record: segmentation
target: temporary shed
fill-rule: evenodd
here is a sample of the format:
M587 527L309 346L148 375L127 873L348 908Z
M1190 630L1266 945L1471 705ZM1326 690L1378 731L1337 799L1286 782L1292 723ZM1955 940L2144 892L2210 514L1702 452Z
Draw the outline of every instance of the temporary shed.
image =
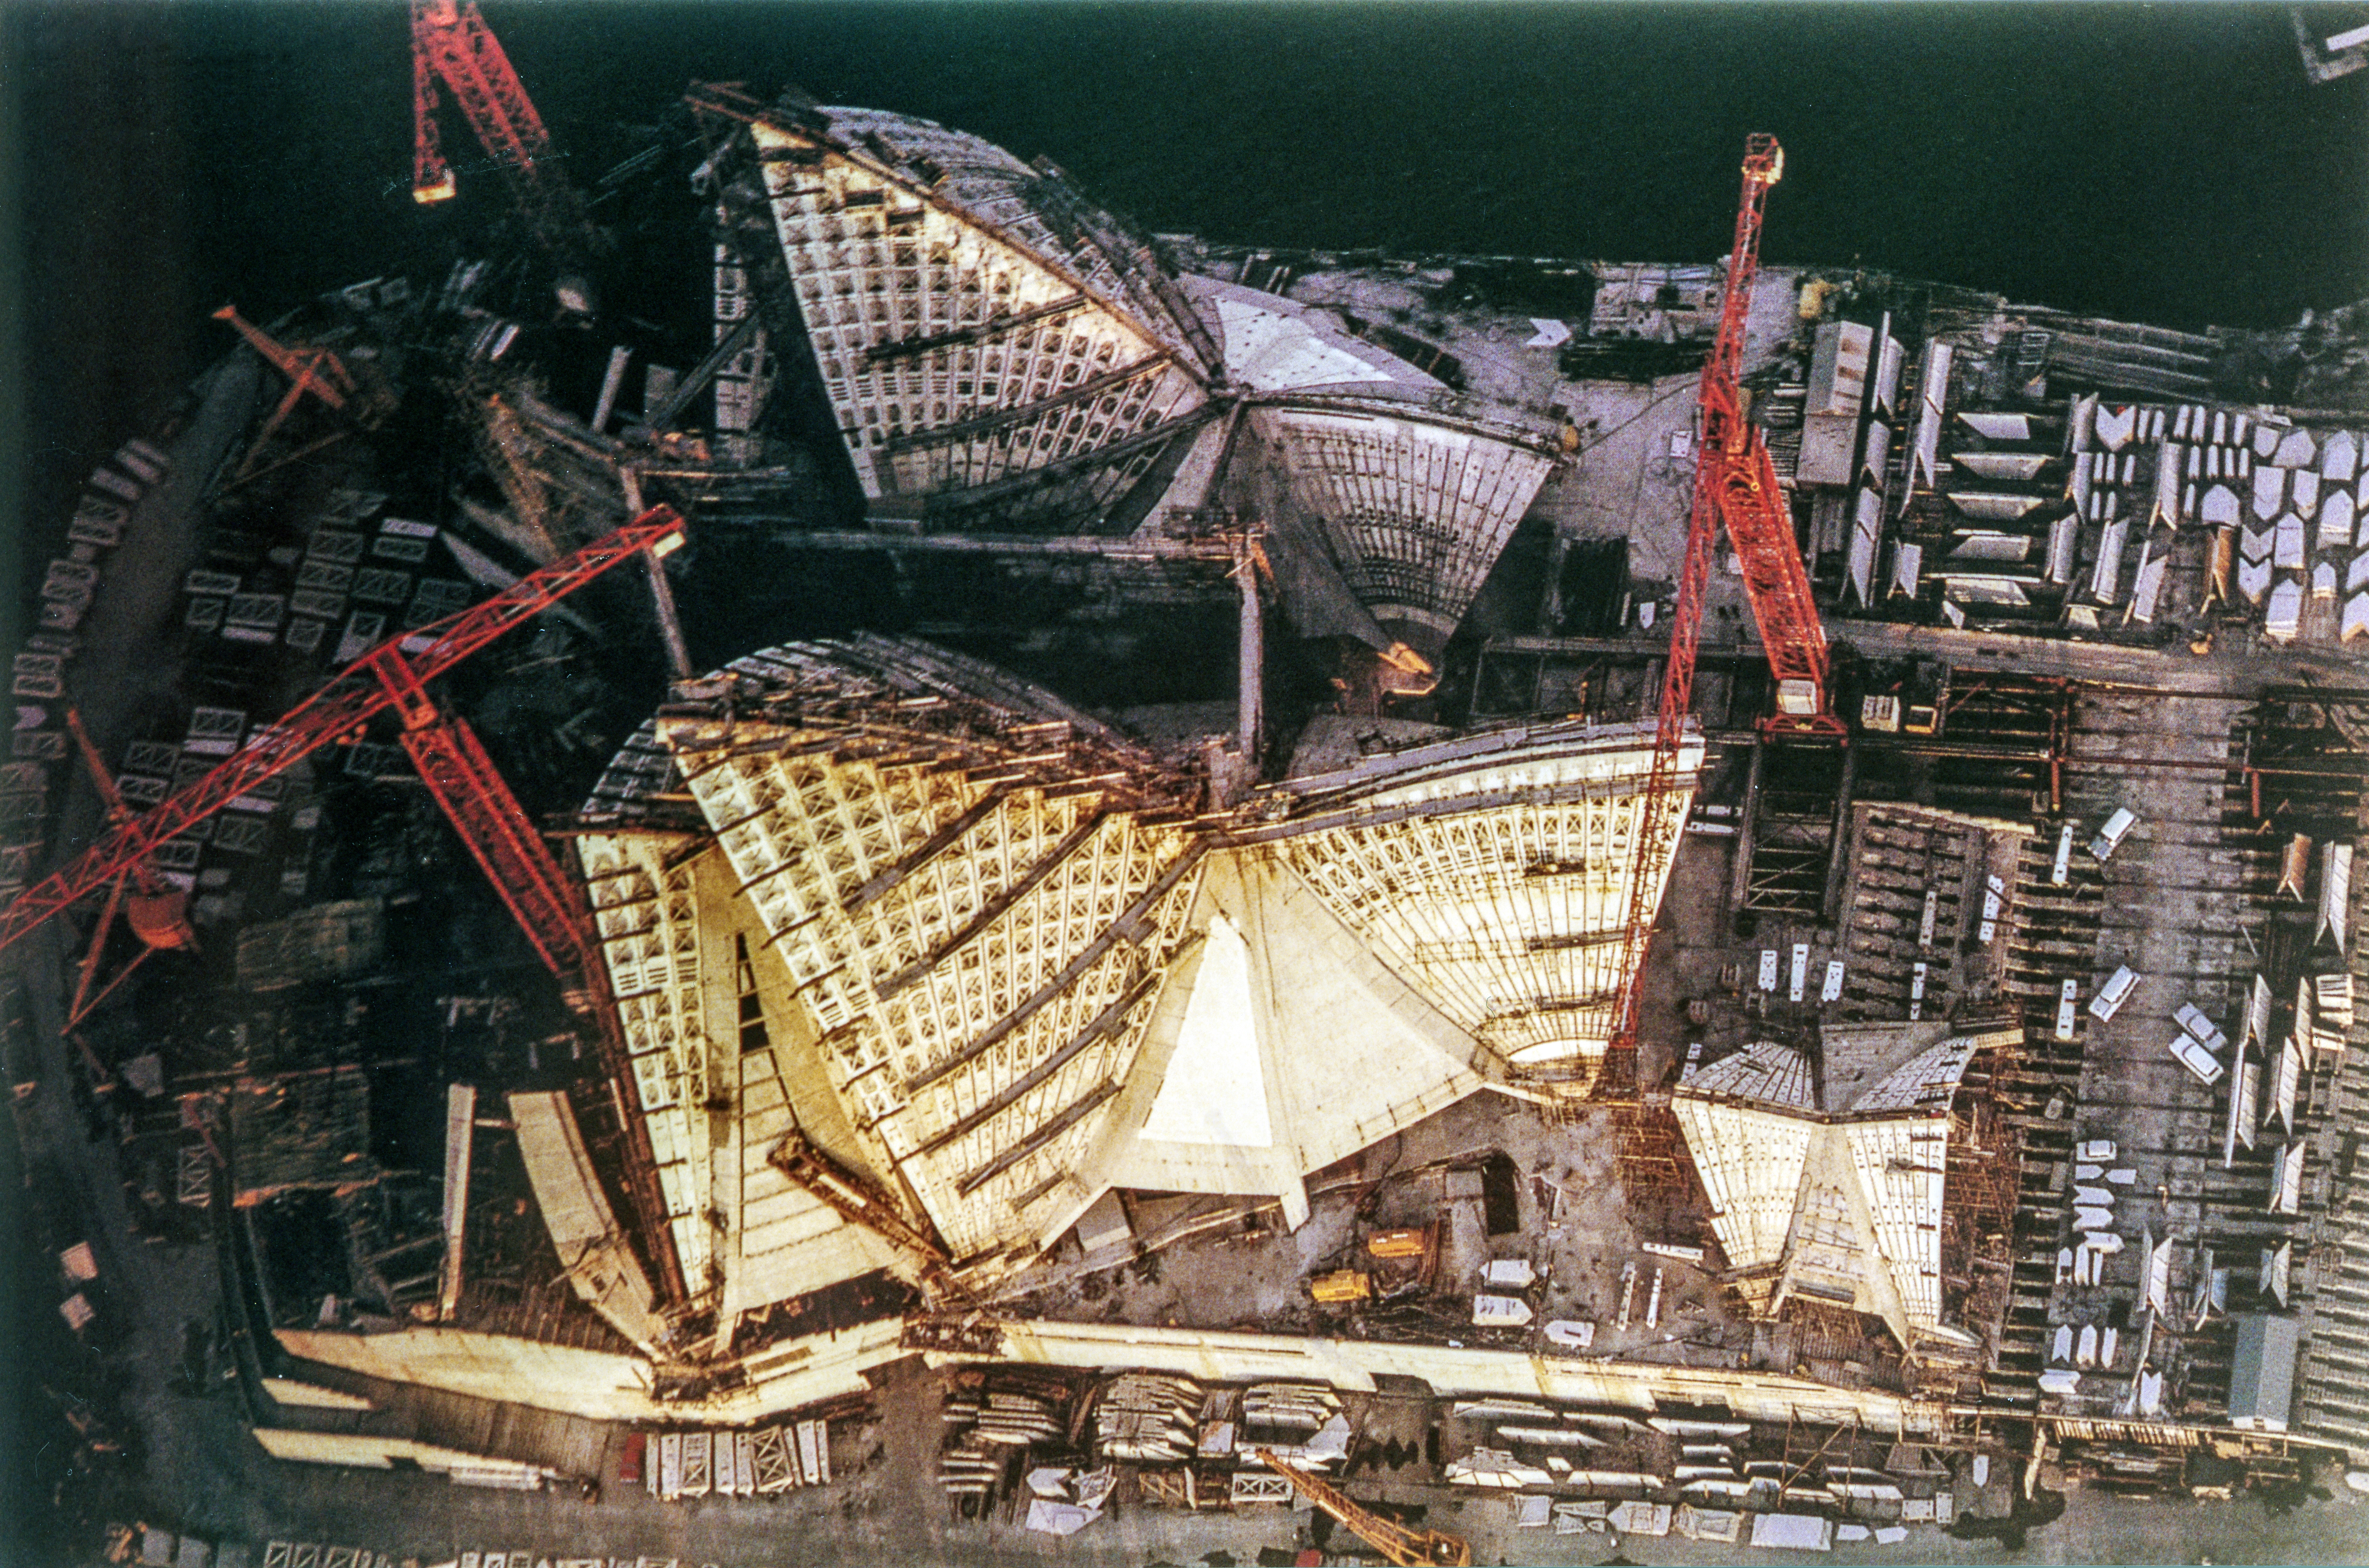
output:
M2237 1319L2237 1331L2230 1374L2229 1425L2244 1429L2282 1432L2287 1430L2300 1338L2298 1319L2267 1314L2246 1314Z
M2314 941L2329 937L2340 953L2349 946L2348 926L2351 875L2352 870L2353 846L2347 842L2331 841L2323 846L2318 923Z

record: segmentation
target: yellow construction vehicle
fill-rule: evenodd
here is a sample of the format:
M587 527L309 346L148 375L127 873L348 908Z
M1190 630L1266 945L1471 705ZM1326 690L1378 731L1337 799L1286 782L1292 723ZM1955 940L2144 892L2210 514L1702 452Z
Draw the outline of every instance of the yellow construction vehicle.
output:
M1312 1299L1321 1304L1333 1305L1369 1300L1373 1294L1370 1276L1359 1271L1345 1268L1311 1277L1309 1286Z
M1411 1528L1378 1516L1347 1497L1326 1481L1288 1463L1270 1449L1261 1448L1251 1450L1269 1468L1290 1478L1296 1489L1310 1502L1378 1551L1396 1568L1469 1568L1473 1560L1470 1544L1459 1538L1431 1530Z

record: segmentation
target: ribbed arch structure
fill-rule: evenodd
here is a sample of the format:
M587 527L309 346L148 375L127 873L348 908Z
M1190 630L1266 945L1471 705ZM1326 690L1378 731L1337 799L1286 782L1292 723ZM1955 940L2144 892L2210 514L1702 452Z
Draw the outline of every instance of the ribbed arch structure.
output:
M1494 1082L1584 1090L1609 1024L1646 751L1631 727L1510 727L1357 761L1339 771L1267 786L1230 810L1207 810L1202 783L1039 689L919 643L868 637L772 649L688 683L618 755L588 802L576 844L628 1043L625 1107L648 1124L678 1257L721 1325L787 1295L880 1266L983 1284L1024 1265L1111 1185L1280 1195L1304 1219L1303 1175ZM1207 1113L1207 1097L1264 1082L1267 1104ZM831 1169L853 1182L864 1203L828 1191Z
M1350 791L1333 809L1311 803L1310 826L1277 841L1275 852L1397 972L1510 1069L1588 1074L1602 1055L1622 989L1621 945L1633 878L1645 755L1641 750L1598 746L1544 756L1471 756L1427 784L1399 783L1367 795ZM1700 765L1700 744L1689 746L1685 766ZM1666 880L1666 861L1652 874Z
M718 190L717 334L761 305L769 337L787 341L801 324L856 479L874 516L987 532L1126 532L1219 505L1263 521L1291 553L1321 561L1324 584L1279 583L1294 612L1329 625L1331 595L1354 597L1388 635L1436 651L1459 623L1555 463L1556 423L1514 403L1460 395L1413 365L1364 341L1323 310L1173 269L1148 243L1085 199L1049 164L1030 165L977 137L910 117L845 107L732 108L700 99L724 140L708 166ZM733 430L753 423L755 357L743 353L719 399Z
M728 719L672 713L658 725L820 1043L822 1059L870 1163L896 1174L959 1264L1033 1242L1049 1219L1039 1211L1100 1131L1098 1114L1130 1060L1154 978L1175 944L1190 890L1177 804L1116 787L1104 776L1110 762L1139 764L1052 722L998 722L991 710L900 692L811 661L757 656L731 667Z
M1839 1059L1881 1067L1863 1091L1835 1091L1801 1050L1773 1042L1756 1043L1690 1075L1673 1093L1672 1107L1712 1207L1711 1225L1732 1268L1748 1277L1747 1297L1774 1311L1793 1295L1846 1305L1884 1318L1904 1346L1941 1325L1941 1228L1951 1107L1966 1069L1978 1050L2020 1038L2014 1030L1941 1036L1940 1025L1883 1024L1828 1029L1823 1048L1830 1070Z
M629 1054L633 1093L647 1127L676 1255L694 1293L716 1282L714 1234L707 1217L715 1175L703 1108L710 1097L709 1053L700 963L701 915L689 866L666 864L665 840L601 835L579 841L579 858Z
M1322 538L1349 587L1381 623L1414 623L1443 639L1454 631L1553 465L1551 458L1515 441L1405 413L1345 407L1281 406L1253 409L1250 424L1283 468L1291 501Z
M1088 207L1057 175L1037 171L986 142L923 121L862 109L831 109L760 120L750 126L771 215L829 398L865 496L895 511L894 498L1015 491L999 515L1035 505L1049 526L1084 525L1137 483L1203 405L1208 372L1183 305L1162 299L1154 269L1110 219Z

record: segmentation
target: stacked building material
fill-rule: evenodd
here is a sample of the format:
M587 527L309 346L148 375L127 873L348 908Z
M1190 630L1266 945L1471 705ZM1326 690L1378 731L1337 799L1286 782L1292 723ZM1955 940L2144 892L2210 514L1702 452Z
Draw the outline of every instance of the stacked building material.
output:
M1127 1373L1112 1379L1103 1390L1095 1407L1096 1449L1104 1458L1149 1463L1182 1463L1193 1456L1197 1447L1196 1417L1203 1397L1201 1387L1190 1379L1147 1373Z
M1324 1385L1297 1382L1251 1384L1242 1393L1240 1425L1243 1448L1259 1447L1269 1448L1287 1462L1301 1468L1322 1468L1346 1459L1351 1430L1338 1396ZM1279 1441L1267 1435L1276 1433L1305 1435Z
M1337 1395L1322 1384L1289 1382L1254 1383L1243 1391L1242 1418L1245 1426L1283 1428L1315 1431L1339 1413L1342 1405Z
M956 1431L940 1458L940 1484L950 1495L984 1497L995 1491L1013 1466L1015 1449L1022 1455L1037 1445L1060 1442L1067 1437L1068 1426L1049 1391L1025 1391L989 1381L949 1396L942 1409L944 1424Z
M958 1396L946 1402L945 1419L950 1425L959 1422L968 1427L967 1438L983 1446L1024 1447L1059 1438L1065 1427L1049 1402L1032 1394L990 1390L967 1399Z
M1545 1469L1523 1464L1511 1451L1477 1446L1462 1458L1448 1462L1442 1471L1443 1478L1449 1483L1499 1489L1551 1485L1555 1478Z

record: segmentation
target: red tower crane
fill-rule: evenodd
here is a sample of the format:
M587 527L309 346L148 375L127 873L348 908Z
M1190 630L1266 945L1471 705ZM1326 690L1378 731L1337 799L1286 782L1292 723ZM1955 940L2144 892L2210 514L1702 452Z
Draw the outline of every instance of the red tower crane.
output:
M356 383L341 360L329 349L307 346L292 348L284 346L243 318L234 305L226 305L213 313L215 319L227 321L266 361L280 371L290 382L289 389L248 449L236 476L243 477L254 469L271 439L308 392L332 409L345 409L348 398L357 393Z
M1722 523L1742 564L1745 585L1777 685L1777 714L1761 721L1764 733L1840 738L1844 730L1830 710L1827 648L1789 509L1758 428L1749 421L1738 381L1768 189L1782 177L1783 152L1774 136L1757 133L1747 137L1741 191L1718 331L1700 383L1698 465L1688 535L1674 610L1651 769L1644 796L1622 956L1624 990L1608 1055L1605 1089L1619 1094L1633 1085L1634 1054L1644 958L1660 889L1653 870L1666 861L1681 830L1684 802L1677 763L1689 717L1703 601L1718 532Z
M424 204L447 200L456 193L455 178L441 153L435 117L440 79L496 164L505 171L515 201L525 221L546 247L565 251L578 246L585 222L572 188L551 167L552 145L548 132L475 0L412 0L409 8L414 76L415 148L414 200Z
M66 1027L73 1030L152 952L165 948L191 948L197 944L186 915L187 895L143 861L133 861L110 878L109 897L80 967L77 988L66 1013ZM136 813L121 793L86 732L75 709L68 707L64 714L67 728L104 803L110 829L132 821ZM143 943L136 956L94 995L92 990L120 909Z
M216 767L143 813L117 812L110 797L110 825L81 855L0 910L0 950L5 950L80 899L129 876L147 887L146 862L157 848L327 745L354 738L375 716L393 712L402 723L400 738L419 773L544 963L563 977L573 972L594 998L605 1066L614 1082L631 1082L624 1040L608 993L598 936L577 891L467 726L431 704L425 684L616 566L646 551L658 558L681 545L683 523L675 509L660 505L617 531L524 578L475 607L380 644ZM630 1148L629 1182L664 1288L676 1301L684 1294L646 1130L637 1116L621 1116Z

